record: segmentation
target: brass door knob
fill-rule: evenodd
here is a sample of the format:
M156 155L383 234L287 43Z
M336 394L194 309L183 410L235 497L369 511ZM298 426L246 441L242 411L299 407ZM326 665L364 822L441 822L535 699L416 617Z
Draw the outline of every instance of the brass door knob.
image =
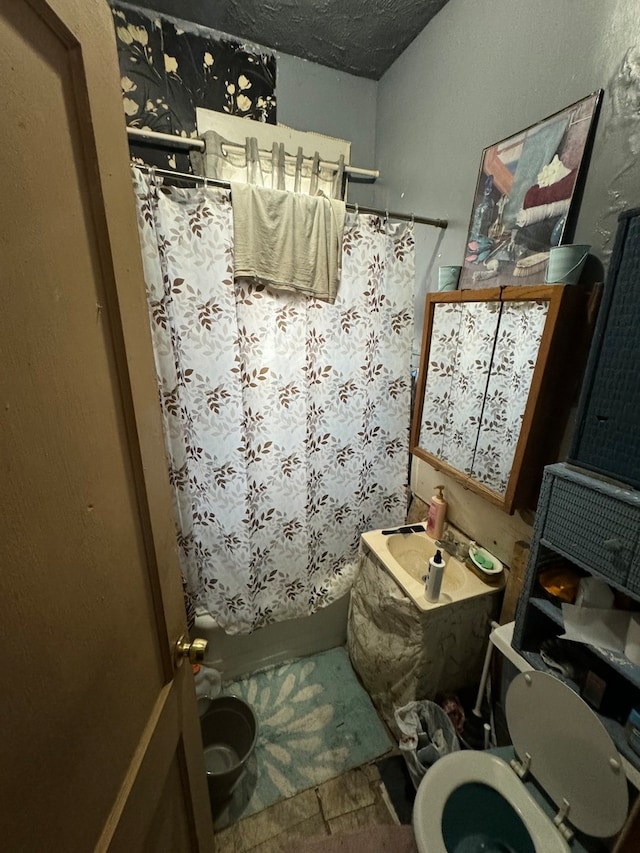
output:
M187 635L183 635L176 643L175 648L175 654L176 664L179 666L184 659L188 659L191 664L202 663L204 659L208 646L208 641L198 638L191 641Z

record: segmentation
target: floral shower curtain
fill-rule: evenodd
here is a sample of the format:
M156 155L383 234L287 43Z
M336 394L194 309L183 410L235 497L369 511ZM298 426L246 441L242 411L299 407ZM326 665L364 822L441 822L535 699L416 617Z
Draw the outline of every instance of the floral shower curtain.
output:
M152 176L133 169L140 233L183 576L197 606L206 609L227 632L249 631L270 622L309 614L346 593L355 574L361 532L405 520L410 398L410 361L413 326L414 245L412 225L390 226L378 217L348 214L344 239L342 280L334 306L293 293L275 293L233 278L233 226L229 191L207 188L184 189L164 187Z

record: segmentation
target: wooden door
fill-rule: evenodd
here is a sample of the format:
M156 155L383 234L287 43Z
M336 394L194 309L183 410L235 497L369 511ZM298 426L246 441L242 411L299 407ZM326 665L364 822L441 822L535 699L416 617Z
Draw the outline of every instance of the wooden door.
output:
M0 717L0 847L8 853L93 850L211 851L213 842L191 668L173 665L173 648L185 625L137 235L111 13L106 2L79 0L0 0L0 75L3 101L0 266L2 272L0 394L2 449L0 572L2 655Z

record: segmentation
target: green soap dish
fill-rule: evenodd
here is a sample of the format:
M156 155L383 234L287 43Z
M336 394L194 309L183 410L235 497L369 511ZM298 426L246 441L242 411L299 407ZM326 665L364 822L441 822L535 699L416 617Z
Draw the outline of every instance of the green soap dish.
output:
M494 576L500 574L503 570L503 564L496 558L486 550L478 547L476 543L472 541L469 545L469 558L475 567L479 569L483 574Z
M476 552L475 557L475 561L482 569L489 570L493 569L493 562L487 558L480 552Z

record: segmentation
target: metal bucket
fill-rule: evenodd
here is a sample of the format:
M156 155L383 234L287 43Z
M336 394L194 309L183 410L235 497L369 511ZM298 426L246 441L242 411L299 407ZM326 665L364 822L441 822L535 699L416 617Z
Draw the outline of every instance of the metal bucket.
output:
M579 279L590 250L590 245L569 244L551 247L546 277L546 283L553 283L576 284Z
M203 741L206 772L210 800L213 806L219 805L231 797L234 789L241 779L249 759L254 751L258 734L258 726L254 712L249 704L234 696L221 696L211 700L209 707L200 720Z
M440 266L438 270L438 291L453 291L457 289L458 283L462 268L461 266L453 266Z

